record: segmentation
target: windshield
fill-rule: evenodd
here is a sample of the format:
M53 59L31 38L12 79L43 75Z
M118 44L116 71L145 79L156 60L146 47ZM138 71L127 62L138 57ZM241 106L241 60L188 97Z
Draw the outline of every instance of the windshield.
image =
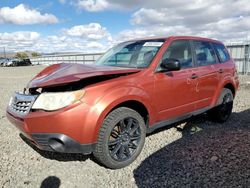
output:
M132 68L130 67L137 68L144 68L148 67L158 51L164 42L164 40L142 40L138 41L132 41L121 43L107 51L96 63L97 65L108 66L127 67Z

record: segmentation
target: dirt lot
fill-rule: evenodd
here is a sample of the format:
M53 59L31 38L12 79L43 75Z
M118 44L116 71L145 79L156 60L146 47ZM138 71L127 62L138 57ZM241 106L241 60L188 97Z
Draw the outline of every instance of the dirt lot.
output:
M5 108L13 91L22 89L30 78L43 68L42 66L35 66L32 67L0 68L0 94L1 98L0 103L0 187L56 187L60 184L60 187L161 187L159 186L171 187L250 187L250 181L250 83L250 77L245 76L241 76L241 88L238 93L235 101L234 112L230 120L226 123L222 125L210 122L205 115L193 119L185 124L159 131L147 137L145 146L139 158L130 166L119 170L110 170L103 167L93 161L93 157L89 156L62 154L54 154L33 149L20 138L18 130L8 122L5 116Z

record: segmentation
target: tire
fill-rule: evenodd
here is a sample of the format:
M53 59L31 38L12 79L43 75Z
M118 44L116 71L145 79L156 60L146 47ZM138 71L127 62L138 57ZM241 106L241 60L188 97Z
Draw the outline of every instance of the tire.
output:
M100 129L97 143L95 149L93 153L95 158L101 163L105 166L112 169L118 169L127 166L133 162L141 152L144 145L146 134L146 128L145 123L141 115L137 112L129 108L124 107L120 107L110 112L104 120L101 128Z
M219 103L220 105L214 108L208 112L208 114L211 120L216 121L214 122L222 123L226 122L229 118L232 112L233 106L233 101L234 97L231 90L226 88L223 88L222 92L219 99Z

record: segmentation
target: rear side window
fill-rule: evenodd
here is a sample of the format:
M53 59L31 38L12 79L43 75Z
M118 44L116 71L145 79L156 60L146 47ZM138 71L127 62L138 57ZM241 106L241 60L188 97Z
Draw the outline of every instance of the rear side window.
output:
M163 55L162 59L175 59L179 60L181 64L181 68L183 69L193 67L192 55L190 43L188 40L175 40L177 41L173 41L167 49L165 53Z
M216 50L216 52L219 58L221 63L222 63L226 62L230 60L230 56L227 51L224 45L222 44L218 44L214 43L213 45L215 50Z
M208 66L206 65L216 64L216 59L214 51L212 47L209 42L201 41L194 41L194 46L196 58L198 66Z

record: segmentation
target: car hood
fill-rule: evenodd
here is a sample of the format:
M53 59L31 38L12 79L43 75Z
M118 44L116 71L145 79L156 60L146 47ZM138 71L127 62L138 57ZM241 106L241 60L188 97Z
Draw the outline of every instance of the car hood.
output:
M55 64L47 67L39 73L27 84L27 88L36 88L52 86L65 84L68 83L79 81L87 78L106 75L115 75L131 73L135 73L140 71L140 69L132 68L127 68L108 66L99 66L91 65L75 64L62 63L60 64Z

